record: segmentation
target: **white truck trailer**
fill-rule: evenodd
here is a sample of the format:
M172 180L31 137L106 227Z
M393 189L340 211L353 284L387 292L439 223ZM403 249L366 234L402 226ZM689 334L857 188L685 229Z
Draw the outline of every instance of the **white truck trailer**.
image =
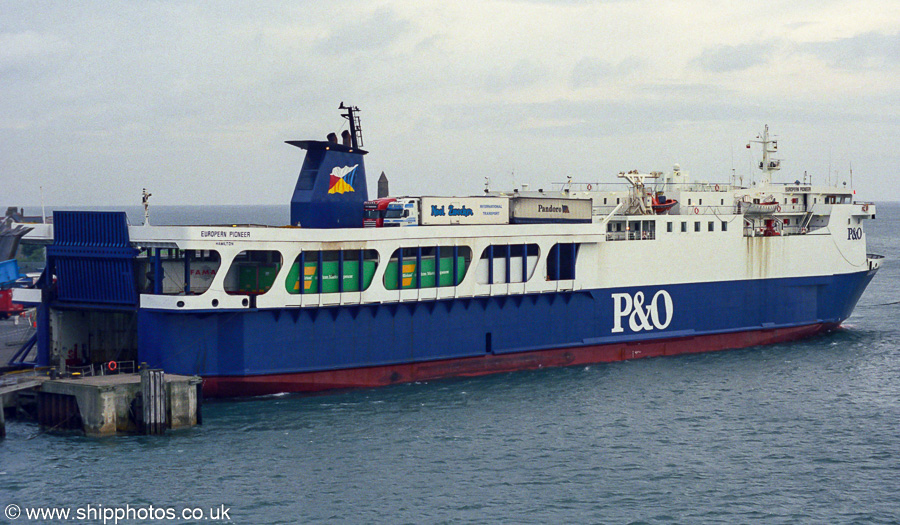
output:
M389 204L384 220L384 226L451 225L459 224L468 225L506 224L510 223L509 198L505 197L403 197Z

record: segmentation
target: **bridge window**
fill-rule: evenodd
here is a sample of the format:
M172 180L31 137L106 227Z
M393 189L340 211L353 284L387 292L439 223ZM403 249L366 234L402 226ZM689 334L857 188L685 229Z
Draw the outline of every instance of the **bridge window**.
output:
M354 292L366 290L371 284L378 262L378 253L374 250L339 250L317 251L303 251L295 260L288 272L285 284L287 291L292 294L308 294Z
M226 293L233 295L260 295L265 293L271 288L282 265L282 257L278 251L268 250L246 250L239 253L233 261L225 277L224 286Z
M531 277L537 264L539 256L539 249L537 244L517 244L513 245L493 245L486 248L482 254L477 269L477 283L482 284L491 284L527 282Z
M384 287L389 290L426 288L456 286L463 280L471 260L471 249L465 246L421 246L423 247L403 248L395 250L388 263L384 276Z
M135 259L136 279L139 290L146 294L181 295L198 295L203 293L209 288L221 265L221 260L217 251L203 250L185 250L159 248L143 250Z
M575 272L579 243L560 243L555 245L549 250L547 261L547 280L569 280L575 278Z
M631 221L627 228L627 240L646 240L655 238L655 221Z

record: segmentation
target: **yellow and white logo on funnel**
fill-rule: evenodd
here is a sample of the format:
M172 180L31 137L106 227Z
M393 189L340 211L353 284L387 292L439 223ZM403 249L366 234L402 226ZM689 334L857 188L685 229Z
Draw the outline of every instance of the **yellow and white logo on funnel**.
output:
M336 193L341 194L349 192L355 192L352 184L356 174L356 169L359 165L355 165L351 167L334 167L330 175L330 180L328 193L332 194Z

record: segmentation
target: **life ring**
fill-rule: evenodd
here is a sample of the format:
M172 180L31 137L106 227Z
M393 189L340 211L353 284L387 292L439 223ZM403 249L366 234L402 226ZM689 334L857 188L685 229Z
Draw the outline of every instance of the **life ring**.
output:
M715 186L715 190L716 192L720 191L720 187L717 183Z
M780 205L776 205L776 212L781 212L782 210L781 206Z
M588 191L592 190L592 184L588 183L590 184L587 184L587 189Z
M117 368L117 364L115 361L111 361L107 363L107 367L109 371L115 371Z
M867 212L869 207L868 204L863 204L862 206L862 210L863 212Z
M693 210L694 214L699 214L699 209L698 207L694 207Z

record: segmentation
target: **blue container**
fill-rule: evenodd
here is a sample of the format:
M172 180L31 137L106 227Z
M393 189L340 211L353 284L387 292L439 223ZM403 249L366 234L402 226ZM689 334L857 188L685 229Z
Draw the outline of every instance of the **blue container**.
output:
M6 261L0 262L0 287L8 287L14 284L16 280L24 276L20 275L17 260L11 259Z

